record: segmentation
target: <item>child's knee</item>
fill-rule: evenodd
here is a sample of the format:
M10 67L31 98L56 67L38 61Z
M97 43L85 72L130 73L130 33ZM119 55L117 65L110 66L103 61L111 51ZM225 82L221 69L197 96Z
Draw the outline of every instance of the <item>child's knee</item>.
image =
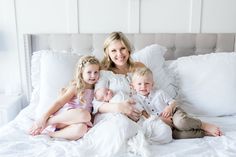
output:
M186 130L187 129L189 125L188 122L188 118L186 117L183 117L179 118L173 118L173 123L174 127L178 129L179 130Z
M82 124L75 124L71 125L73 126L73 134L72 132L73 136L73 140L77 140L81 138L81 136L82 138L84 134L87 133L88 129L88 126L86 124L80 123Z
M78 114L80 114L80 117L79 118L83 119L84 122L88 122L91 121L92 117L91 119L91 114L87 111L82 111Z

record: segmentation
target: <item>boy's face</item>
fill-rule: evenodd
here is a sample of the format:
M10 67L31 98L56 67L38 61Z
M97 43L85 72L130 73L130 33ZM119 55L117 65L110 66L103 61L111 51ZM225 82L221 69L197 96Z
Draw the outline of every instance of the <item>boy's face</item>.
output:
M153 79L151 75L147 75L145 76L141 76L137 77L134 81L133 79L132 85L134 89L137 93L142 95L144 96L148 96L153 87L153 83L154 83Z
M109 99L110 101L113 96L113 93L110 89L106 88L99 88L101 89L97 89L95 95L95 97L98 101L109 102Z

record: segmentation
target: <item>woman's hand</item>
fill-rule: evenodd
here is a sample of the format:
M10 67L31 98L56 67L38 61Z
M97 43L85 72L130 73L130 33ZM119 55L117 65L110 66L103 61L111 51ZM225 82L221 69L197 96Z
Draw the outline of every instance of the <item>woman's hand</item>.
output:
M40 120L35 121L32 127L30 128L29 133L34 136L37 135L41 134L41 132L45 129L47 121L47 118L41 117L43 118L38 119Z
M118 105L119 107L120 112L126 115L131 119L135 121L138 121L141 116L142 113L137 109L136 109L135 105L135 101L133 99L129 99L127 100L126 100L122 102Z

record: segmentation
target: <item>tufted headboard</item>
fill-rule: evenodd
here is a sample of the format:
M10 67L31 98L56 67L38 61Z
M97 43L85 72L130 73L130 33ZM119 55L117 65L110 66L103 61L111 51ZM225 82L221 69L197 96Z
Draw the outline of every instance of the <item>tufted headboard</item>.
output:
M134 51L140 50L146 46L156 43L165 46L168 50L165 54L165 60L171 60L175 59L179 57L191 55L204 54L214 52L229 52L236 51L236 34L234 33L205 34L183 33L177 33L179 34L171 33L152 33L147 34L126 34L132 45ZM75 52L79 53L97 51L103 52L103 43L108 34L24 34L24 59L26 63L22 66L26 76L25 79L26 80L24 89L27 94L29 100L31 91L30 67L31 55L36 51L48 49L53 50L65 50L69 52Z
M175 59L179 57L191 55L204 54L214 52L229 52L236 51L236 34L232 33L220 34L206 34L180 33L178 34L161 33L157 34L126 34L128 38L133 46L134 51L139 50L143 48L148 45L156 43L164 46L169 49L165 55L166 60L171 60ZM42 49L61 50L80 52L92 52L93 50L97 50L102 51L102 48L104 40L108 34L32 34L28 34L24 36L25 42L25 50L31 53Z

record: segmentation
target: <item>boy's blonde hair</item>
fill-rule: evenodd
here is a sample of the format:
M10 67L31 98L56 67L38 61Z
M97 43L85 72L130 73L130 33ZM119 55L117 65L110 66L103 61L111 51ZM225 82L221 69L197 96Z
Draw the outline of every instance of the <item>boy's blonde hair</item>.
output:
M77 90L77 96L79 99L81 103L85 103L85 100L83 100L83 96L85 88L85 84L86 85L83 79L82 74L85 67L89 65L93 65L94 64L99 66L99 70L100 68L100 63L98 59L94 56L82 56L79 60L76 67L74 78L70 83L68 87L62 89L62 93L65 93L68 88L72 86L75 86Z
M129 41L126 37L122 32L113 32L110 34L109 35L104 42L103 51L104 49L104 57L102 61L101 62L102 69L108 70L112 70L115 66L114 62L110 59L109 55L109 51L108 48L112 42L113 43L115 41L121 41L121 42L128 50L129 54L131 54L132 50L131 51L131 46ZM129 68L133 68L134 64L130 56L127 62L127 63L129 67Z
M147 76L151 76L153 79L153 74L151 70L149 68L145 67L140 67L142 68L136 68L136 69L133 74L132 77L132 83L135 79L136 80L140 77Z

